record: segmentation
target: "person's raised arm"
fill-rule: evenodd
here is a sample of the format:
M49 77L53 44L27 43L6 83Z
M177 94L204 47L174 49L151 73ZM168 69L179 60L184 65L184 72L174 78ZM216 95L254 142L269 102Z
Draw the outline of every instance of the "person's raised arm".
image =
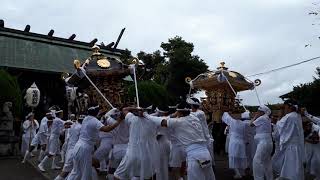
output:
M35 129L39 129L39 124L37 120L35 119L34 118Z
M100 129L100 131L107 132L109 132L116 128L123 120L123 118L121 117L117 117L119 118L115 121L117 122L111 125L102 126Z
M27 120L25 122L24 120L23 126L24 130L26 130L31 127L32 123L31 125L31 121Z
M253 127L255 126L254 122L258 119L259 115L256 113L254 117L254 118L251 119L249 125Z
M228 112L224 112L222 118L222 120L225 124L230 125L232 120L233 121L235 120L232 118Z
M147 112L144 112L143 115L145 118L150 120L156 124L158 126L167 127L168 125L166 118L162 117L158 117L149 115Z
M320 118L314 116L309 114L306 110L307 109L302 109L302 112L309 120L318 125L320 125Z

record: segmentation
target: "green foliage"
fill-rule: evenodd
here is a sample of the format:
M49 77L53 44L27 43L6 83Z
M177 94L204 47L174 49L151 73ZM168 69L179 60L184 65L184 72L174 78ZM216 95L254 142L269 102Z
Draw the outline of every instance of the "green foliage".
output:
M163 67L165 60L164 56L162 56L160 51L158 50L150 54L146 53L142 51L137 54L138 59L140 59L144 62L145 66L145 70L143 76L141 76L141 79L144 80L149 80L154 79L154 77L158 71L159 68Z
M171 101L170 97L164 86L160 85L153 81L139 81L138 83L139 99L141 108L142 107L146 107L152 105L160 106L164 105L168 105L172 102ZM128 94L130 99L134 99L135 97L135 89L134 84L133 84L128 87Z
M307 108L310 113L316 115L320 115L320 70L319 66L316 70L317 77L314 77L314 81L310 83L301 84L293 88L293 91L288 95L289 97L290 98L299 102L300 106L303 106Z
M161 47L164 51L164 56L168 59L168 63L167 68L168 78L165 85L170 93L177 97L185 97L189 90L189 85L185 83L185 78L188 77L194 78L198 75L207 71L208 71L208 67L204 61L198 56L192 54L195 46L191 43L187 42L180 37L176 36L168 41L167 43L161 43Z
M185 97L189 91L189 85L185 82L185 78L188 77L194 78L198 75L207 71L208 71L208 67L204 61L198 56L192 54L194 48L193 44L184 40L181 37L177 36L170 39L165 43L161 43L161 47L163 50L163 55L160 50L158 50L152 53L147 53L142 51L137 54L137 57L144 62L145 66L144 69L140 67L137 71L137 76L139 81L146 81L151 80L164 87L170 96L175 98L176 101L181 97ZM131 63L127 60L132 57L130 51L127 51L121 59L126 65Z
M120 59L123 63L128 65L129 64L130 64L129 60L134 56L131 55L131 51L130 51L127 49L125 49L125 50L122 54L120 58Z
M22 94L18 83L16 78L12 76L7 72L4 70L0 69L0 92L1 90L0 99L0 104L2 108L3 103L8 101L13 103L13 113L16 117L17 116L21 115L22 103Z

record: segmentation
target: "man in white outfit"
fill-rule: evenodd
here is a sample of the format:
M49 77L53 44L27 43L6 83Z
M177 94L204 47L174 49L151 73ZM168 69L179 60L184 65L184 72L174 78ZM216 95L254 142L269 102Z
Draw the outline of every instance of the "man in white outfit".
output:
M157 153L157 146L156 133L157 126L152 122L143 117L141 111L137 111L137 108L124 108L123 112L125 116L125 123L129 123L129 141L127 151L125 155L120 164L116 170L114 174L114 179L129 179L134 177L138 177L141 179L150 179L156 174L157 163L155 154Z
M29 156L32 151L40 144L41 146L40 155L39 153L38 161L40 162L45 154L47 144L50 133L49 132L49 128L51 127L53 120L53 113L50 111L49 110L46 114L46 116L41 120L39 129L34 138L32 139L31 144L29 148L29 150L27 150L24 156L22 163L25 163L26 160Z
M54 179L57 180L64 180L72 170L73 166L73 151L74 147L78 140L80 135L81 126L82 122L85 117L84 115L80 115L77 121L73 123L69 129L69 137L67 142L67 146L65 162L61 173Z
M230 169L234 169L235 173L234 179L241 179L245 174L245 169L249 166L247 165L246 144L246 131L249 127L249 123L247 122L242 121L239 119L235 119L230 116L229 113L225 112L222 117L222 121L228 125L229 129L230 136L228 153L229 161L229 167Z
M305 145L305 156L306 168L306 172L316 177L315 180L319 180L320 178L320 152L319 135L319 131L320 127L315 124L312 122L306 121L308 122L304 122Z
M203 130L204 137L206 138L207 142L208 149L211 155L212 159L212 165L215 165L214 160L214 150L213 148L214 140L212 136L209 132L206 115L205 114L201 109L200 111L200 101L196 98L192 97L187 99L187 103L191 106L191 114L195 116L200 120Z
M100 144L98 148L95 152L94 154L94 158L96 159L100 162L100 166L99 171L103 171L106 172L107 170L107 163L109 160L109 154L112 148L112 136L111 132L104 132L100 131L99 134ZM108 125L107 120L104 116L101 119L102 124L107 125Z
M304 108L303 107L302 112L310 121L311 121L315 124L319 126L320 126L320 118L312 115L308 113L306 109Z
M129 137L129 124L124 122L123 122L117 127L111 131L112 135L112 140L113 148L111 152L111 156L110 161L108 175L107 179L114 179L113 175L126 153L128 147ZM115 114L112 112L109 113L106 113L105 117L107 118L107 124L111 125L116 123L118 121L114 120L120 118L124 118L125 117L121 117L121 113L119 112Z
M255 131L256 133L254 137L254 138L256 142L257 146L254 158L253 159L253 171L254 179L257 180L273 180L273 176L272 165L271 157L273 146L272 137L271 119L268 117L271 115L271 111L267 106L263 105L258 108L258 111L256 115L251 121L251 126L255 127Z
M26 151L29 150L31 143L32 139L34 138L36 134L36 130L39 128L39 124L37 120L34 119L34 115L31 111L26 117L26 119L23 124L23 131L21 147L21 154L24 155L25 155Z
M157 131L157 135L158 147L159 153L157 154L159 158L158 161L158 172L156 172L156 179L167 180L168 180L169 176L169 171L168 173L169 167L168 169L169 164L170 152L170 146L171 144L169 140L169 133L167 128L162 127L158 127ZM157 107L155 113L151 114L154 116L163 117L167 117L169 112L169 107L167 106L159 106L161 107Z
M277 127L280 138L280 146L281 156L282 157L278 158L282 165L280 171L280 175L279 179L286 178L292 180L304 180L304 170L303 166L304 156L303 150L301 144L303 144L303 137L302 120L301 116L297 112L297 108L294 102L289 100L284 102L284 108L285 116L280 119L277 123Z
M121 123L120 117L115 124L109 126L104 126L96 117L99 112L99 106L95 107L90 107L88 110L88 116L83 120L81 129L79 139L75 146L73 150L73 168L69 176L68 175L68 180L88 180L92 179L93 175L92 164L94 159L93 158L94 146L97 140L99 132L100 131L108 132L113 130L115 128Z
M214 180L215 178L214 173L212 167L212 158L208 150L207 145L207 141L204 136L202 126L200 120L196 117L190 114L190 110L188 105L184 101L178 105L176 113L172 117L174 118L167 118L151 116L144 112L145 117L153 122L158 126L166 127L174 129L177 134L177 138L183 145L187 155L187 172L188 180Z
M248 165L247 170L249 170L250 171L246 173L252 173L253 166L252 165L252 164L256 149L256 145L254 139L255 132L255 128L250 126L246 128L246 147L247 165ZM250 112L248 111L246 111L241 114L241 120L247 123L250 123L251 119Z
M178 140L177 135L177 133L174 128L170 128L168 129L169 139L171 143L171 146L169 160L169 166L171 170L170 175L171 177L172 175L173 179L178 179L183 177L184 175L184 170L186 159L186 153L184 149L183 144Z
M67 149L68 149L67 144L68 144L69 132L69 128L65 128L63 133L64 135L64 144L62 146L60 154L61 158L61 159L60 163L64 163ZM71 123L76 122L76 119L75 114L70 114L70 119L65 122L67 122L71 124Z
M57 166L55 162L55 158L57 153L60 149L60 142L59 138L61 133L63 130L65 122L61 119L63 115L63 111L61 110L60 110L56 112L57 117L53 119L53 122L51 128L49 140L48 145L48 153L39 164L38 167L40 171L45 172L45 164L50 160L48 159L52 158L52 162L51 169L61 169L61 167Z

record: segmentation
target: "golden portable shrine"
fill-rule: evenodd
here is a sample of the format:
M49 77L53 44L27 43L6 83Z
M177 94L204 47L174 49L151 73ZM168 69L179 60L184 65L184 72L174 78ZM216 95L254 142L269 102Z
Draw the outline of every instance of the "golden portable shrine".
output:
M224 112L236 110L239 106L240 100L236 98L236 93L243 91L250 90L254 89L255 86L260 85L260 80L256 80L255 82L251 82L238 72L234 71L229 71L224 62L221 62L216 71L212 71L198 75L195 79L186 78L186 82L193 88L198 89L205 90L206 97L202 97L202 102L203 110L211 117L213 121L220 123L222 114Z
M67 86L66 88L69 110L69 114L73 107L79 107L72 110L79 114L84 113L89 105L100 105L105 110L112 108L114 104L114 106L119 107L125 103L126 93L124 89L124 82L122 79L129 75L130 71L129 66L125 65L121 61L118 57L108 57L108 58L98 51L101 49L96 44L92 48L92 54L89 58L82 62L82 64L80 60L74 60L74 66L76 70L70 77L68 73L63 73L62 77L65 81ZM78 106L74 105L74 101L76 102ZM77 93L81 95L72 95Z

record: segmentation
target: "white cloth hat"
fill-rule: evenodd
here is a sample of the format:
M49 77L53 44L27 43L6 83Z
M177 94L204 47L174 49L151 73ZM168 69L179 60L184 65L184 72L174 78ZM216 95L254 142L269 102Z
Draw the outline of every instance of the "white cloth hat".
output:
M261 105L258 109L258 111L262 111L263 112L267 115L269 115L267 116L271 115L271 110L265 105Z
M191 105L200 105L200 101L196 98L192 97L191 98L187 98L186 102Z
M250 119L250 112L248 111L246 111L241 114L241 119Z

